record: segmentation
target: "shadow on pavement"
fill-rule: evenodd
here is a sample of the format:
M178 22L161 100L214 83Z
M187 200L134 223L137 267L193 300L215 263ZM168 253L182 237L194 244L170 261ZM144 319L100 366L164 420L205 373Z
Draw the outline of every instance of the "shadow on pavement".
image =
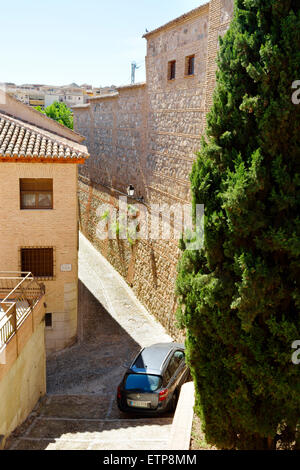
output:
M150 446L157 441L157 450L161 448L159 442L166 437L165 429L170 429L173 414L169 413L156 418L141 414L124 414L119 411L116 404L116 389L125 372L124 363L130 362L141 347L111 316L80 280L79 282L79 322L81 326L81 337L78 343L66 350L51 356L47 361L47 396L41 399L34 411L23 425L14 432L8 442L6 448L25 449L85 449L89 448L104 449L110 441L109 449L122 449L122 441L127 442L125 449L144 448L141 439L145 438L144 446Z

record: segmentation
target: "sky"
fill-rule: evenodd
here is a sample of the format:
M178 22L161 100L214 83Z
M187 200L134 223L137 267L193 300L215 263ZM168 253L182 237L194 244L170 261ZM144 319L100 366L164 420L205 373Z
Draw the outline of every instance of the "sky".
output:
M2 46L0 50L0 82L12 82L17 84L36 83L54 85L66 85L74 82L78 84L88 83L96 87L114 85L118 86L130 83L131 62L135 61L140 67L136 72L136 82L145 81L145 68L146 40L142 38L146 28L150 31L207 2L207 0L49 0L0 0L0 11Z

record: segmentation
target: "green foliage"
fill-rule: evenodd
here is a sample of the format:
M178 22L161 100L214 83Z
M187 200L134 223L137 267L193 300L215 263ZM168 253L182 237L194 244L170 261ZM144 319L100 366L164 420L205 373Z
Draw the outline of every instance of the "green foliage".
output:
M122 214L118 216L118 221L116 216L116 219L112 222L109 211L108 209L101 217L101 220L106 220L111 234L115 235L117 239L126 237L131 247L134 246L138 238L139 225L134 223L131 221L128 222L126 215ZM135 206L128 205L127 210L128 208L128 214L134 217L137 215L138 211Z
M217 82L213 105L207 120L207 137L203 141L191 174L193 204L205 204L205 232L203 249L198 251L184 251L178 267L177 292L179 300L178 321L187 329L187 355L196 387L196 410L203 422L207 441L223 448L257 449L274 446L278 440L284 446L293 446L300 415L300 367L291 362L293 341L300 339L300 292L299 288L300 268L300 107L292 103L292 82L300 78L300 4L298 0L236 0L234 19L227 33L221 41L218 63Z
M107 210L101 215L100 219L103 220L109 220L110 216L109 210Z
M45 114L49 117L55 120L61 124L71 129L73 129L73 116L71 110L67 107L65 103L55 101L50 105L43 110L42 110L40 106L34 108L37 110Z

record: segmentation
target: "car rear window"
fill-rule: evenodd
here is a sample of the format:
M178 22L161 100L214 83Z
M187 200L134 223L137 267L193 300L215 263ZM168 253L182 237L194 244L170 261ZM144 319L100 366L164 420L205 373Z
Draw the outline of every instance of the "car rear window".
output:
M160 376L153 375L139 374L131 374L127 376L125 386L125 390L133 390L147 392L153 392L159 389L162 384L162 380Z

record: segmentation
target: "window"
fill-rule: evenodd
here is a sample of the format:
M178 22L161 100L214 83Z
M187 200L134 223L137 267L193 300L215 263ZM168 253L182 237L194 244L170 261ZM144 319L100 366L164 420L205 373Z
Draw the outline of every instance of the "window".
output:
M52 328L52 313L46 313L45 316L45 326L48 328Z
M167 369L171 377L174 375L179 366L181 362L184 357L184 355L183 351L176 351L172 356Z
M167 368L164 374L163 383L164 381L164 386L167 386L168 382L169 383L171 379L171 374L169 368Z
M23 178L25 179L20 179L20 205L21 209L53 209L53 180L45 178L39 179Z
M177 362L178 366L181 364L182 360L186 359L185 358L185 355L183 351L182 351L179 350L174 353L174 360Z
M131 374L127 376L125 386L125 390L131 391L149 392L153 392L159 389L162 384L162 380L160 376L153 375L139 374Z
M174 80L176 75L176 61L170 61L168 64L168 80Z
M186 57L185 71L185 75L187 76L191 76L194 75L195 61L195 55L190 56Z
M35 277L52 278L54 275L53 260L54 262L53 248L21 248L21 272L31 272Z

